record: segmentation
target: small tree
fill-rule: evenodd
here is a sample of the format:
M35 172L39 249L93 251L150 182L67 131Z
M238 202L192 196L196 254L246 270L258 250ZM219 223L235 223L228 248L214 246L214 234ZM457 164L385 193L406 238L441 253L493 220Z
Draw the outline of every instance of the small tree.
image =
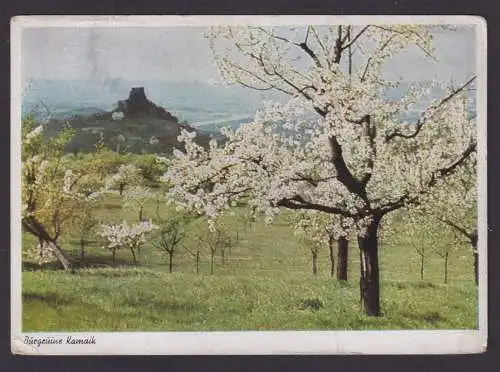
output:
M206 245L208 246L210 253L210 274L212 275L214 272L214 258L218 249L220 253L222 265L226 264L225 263L225 250L230 247L231 243L231 237L226 225L219 221L211 221L209 225L209 231L206 237Z
M310 246L313 261L312 265L314 274L316 270L317 255L321 245L328 245L329 249L330 269L330 273L331 277L335 276L335 258L334 251L336 243L338 247L337 257L338 261L336 274L339 281L347 281L348 251L349 222L343 218L325 213L313 211L298 212L294 218L296 222L295 229L297 234L307 241L312 242Z
M86 174L82 171L74 173L70 168L70 157L64 155L64 146L72 139L73 131L69 129L65 129L55 136L48 139L43 136L43 125L35 127L35 123L31 118L27 118L23 120L22 131L22 223L23 229L37 238L38 242L39 257L46 261L55 256L67 271L74 272L73 264L70 259L60 247L58 242L63 232L67 231L78 214L81 206L88 202L87 196L78 190L78 185Z
M79 232L80 246L80 264L83 264L85 253L85 246L87 242L87 239L99 222L94 214L94 210L102 199L102 192L97 190L102 190L104 186L101 178L94 172L95 168L90 164L88 164L88 174L84 175L76 186L78 191L82 195L75 207L75 213L72 222L71 230Z
M196 250L194 251L188 248L184 245L181 246L195 259L195 262L196 274L199 275L199 267L200 253L200 249L203 245L203 242L201 237L200 236L197 240Z
M158 240L155 246L167 253L169 261L169 273L172 273L173 267L173 257L178 247L186 236L185 225L185 217L178 214L172 214L169 219L163 219L156 221L159 227L158 236Z
M407 228L405 230L405 238L407 239L407 243L412 246L419 258L419 270L420 280L424 280L425 266L428 250L427 244L421 240L421 235L418 234L425 230L426 236L434 238L434 243L436 243L434 227L432 226L433 218L425 215L416 210L413 211L408 211L405 216L404 223Z
M104 143L100 141L95 145L95 151L87 154L82 154L81 167L85 166L93 171L96 177L98 177L102 183L107 180L109 176L118 173L120 167L124 165L128 162L128 155L120 154L110 150Z
M438 183L434 193L427 195L419 209L422 215L429 215L433 217L433 223L440 222L450 228L470 245L473 258L473 270L475 283L478 284L479 276L479 265L477 219L477 166L475 153L465 161L465 165L458 169L451 175Z
M144 221L144 209L146 205L149 201L155 197L155 195L150 188L139 186L135 186L125 191L124 195L125 201L125 206L131 208L138 213L138 221Z
M124 191L127 186L131 186L141 184L142 180L139 169L134 165L130 164L120 165L117 173L109 177L106 182L106 187L109 189L114 187L118 188L120 196L122 196Z
M112 252L112 256L113 266L115 266L116 250L124 248L128 248L132 255L135 267L139 266L136 256L136 252L146 241L145 239L147 234L158 227L149 221L142 221L130 226L125 220L121 224L109 225L103 224L99 233L99 235L105 239L105 247Z
M470 167L462 169L452 178L443 182L445 192L449 197L444 199L445 205L435 208L434 213L438 219L450 227L470 245L473 257L473 265L474 279L477 286L479 279L479 263L478 240L477 217L476 182L476 168L475 159L471 159ZM450 210L445 210L442 208L450 208ZM442 204L443 199L440 200Z
M328 224L320 213L299 213L295 218L297 220L294 231L306 244L311 254L311 263L312 273L315 277L317 274L317 261L318 253L322 245L325 245L325 240L329 239L328 229L327 228ZM331 254L329 258L333 258Z
M138 168L145 185L156 188L159 184L160 181L160 177L164 174L168 167L168 159L159 156L146 154L129 154L130 162Z
M77 219L79 227L80 239L80 263L83 264L85 255L85 246L87 242L88 237L93 230L98 224L98 220L94 217L93 210L97 202L98 198L91 195L87 197L88 201L86 203L82 203Z
M446 284L448 283L448 274L449 260L449 256L453 242L448 241L438 247L437 248L436 246L434 251L437 255L443 259L443 283Z
M237 226L236 227L236 242L239 242L240 234L239 235L241 226L243 230L245 234L255 221L257 219L256 218L255 214L251 211L247 211L243 212L238 211L231 214L236 217Z

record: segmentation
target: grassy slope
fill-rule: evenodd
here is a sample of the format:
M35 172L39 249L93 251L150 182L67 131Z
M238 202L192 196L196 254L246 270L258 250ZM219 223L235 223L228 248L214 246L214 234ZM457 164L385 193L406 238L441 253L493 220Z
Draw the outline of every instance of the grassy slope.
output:
M471 258L466 246L456 248L451 254L448 285L443 284L443 260L437 255L431 253L426 262L426 276L424 282L419 280L419 261L412 245L403 239L382 242L381 257L382 304L384 316L380 318L369 318L362 315L359 308L358 259L357 247L352 243L349 262L349 283L342 285L329 277L328 254L326 249L320 253L318 277L312 277L309 251L305 244L294 236L284 216L270 226L258 222L246 231L235 217L226 219L235 236L238 229L239 240L235 242L224 266L217 255L214 275L209 275L209 252L202 252L199 277L195 271L195 260L182 248L174 259L174 273L169 275L166 256L148 244L141 252L142 267L136 269L130 265L131 259L129 252L120 252L117 257L122 266L114 269L109 267L110 254L95 244L88 249L88 260L94 267L82 270L73 276L57 270L44 269L23 272L23 331L40 331L183 330L320 329L369 329L476 328L477 291L473 282ZM117 196L105 202L99 212L100 217L117 221L126 218L133 222L133 213L120 209ZM302 302L317 299L324 305L318 310L304 307ZM77 239L64 242L63 246L77 255ZM203 227L201 220L190 228L191 236L202 233ZM190 238L184 243L191 249L196 249L195 238ZM418 241L429 246L433 244L423 233ZM25 236L25 245L32 244L30 237Z

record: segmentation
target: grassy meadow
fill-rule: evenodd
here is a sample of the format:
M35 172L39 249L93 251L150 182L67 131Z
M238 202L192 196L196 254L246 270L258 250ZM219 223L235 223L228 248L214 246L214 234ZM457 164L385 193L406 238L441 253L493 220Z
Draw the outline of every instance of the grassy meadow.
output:
M141 250L139 267L134 267L130 251L118 251L115 268L111 266L111 253L94 240L89 241L84 262L77 274L72 275L49 265L41 267L25 258L23 262L22 287L23 302L22 315L24 332L47 331L166 331L297 330L435 329L469 329L477 327L477 288L474 283L471 252L467 245L456 245L444 230L441 239L427 236L424 230L408 239L404 234L405 225L398 226L399 232L381 240L380 252L382 317L367 317L361 313L359 294L359 256L356 242L352 239L349 252L349 281L343 284L330 276L328 247L320 251L318 261L318 275L312 276L311 255L307 242L294 235L289 220L291 215L285 212L270 226L259 220L247 227L238 216L226 216L226 222L231 230L232 246L226 251L223 265L219 252L215 257L214 274L210 276L210 255L207 249L200 251L199 272L193 255L206 228L206 221L198 220L191 223L188 236L174 256L172 273L168 273L168 256L153 245L154 235ZM137 221L137 213L123 208L119 195L109 195L96 212L99 219L106 222ZM80 239L76 236L61 241L61 247L74 257L75 262L79 261ZM443 284L444 260L430 248L438 249L442 244L450 244L448 283ZM425 263L424 281L420 279L420 259L415 249L415 243L429 247ZM36 243L31 236L23 232L23 251ZM154 217L154 206L152 202L145 212L145 217Z

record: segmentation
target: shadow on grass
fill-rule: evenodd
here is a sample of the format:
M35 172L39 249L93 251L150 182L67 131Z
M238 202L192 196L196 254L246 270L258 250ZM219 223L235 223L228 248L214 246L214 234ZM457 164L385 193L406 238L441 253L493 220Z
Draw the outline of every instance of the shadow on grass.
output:
M23 261L22 264L22 271L44 271L48 270L53 271L61 270L63 269L62 265L58 262L52 262L39 264L32 262L27 261Z
M427 311L424 313L418 313L402 312L401 317L412 320L432 325L438 325L438 324L446 322L447 319L440 314L436 311Z
M100 242L98 240L94 239L85 239L85 245L86 249L93 246L99 246ZM78 238L67 239L67 245L70 246L75 246L80 247L81 242L82 241Z
M77 268L99 268L108 267L113 268L113 263L112 258L105 255L85 255L83 262L81 262L79 256L73 255L71 257L74 263ZM115 267L135 267L134 263L128 260L123 258L117 257L115 260Z
M108 268L134 268L135 264L131 261L124 258L116 258L114 265L112 259L113 258L103 255L86 255L83 262L80 261L80 257L76 254L69 253L69 257L75 269ZM29 261L22 261L22 271L60 271L64 270L60 262L56 261L41 264ZM141 265L137 266L141 268Z
M121 204L113 203L102 203L101 206L102 209L110 210L117 209L122 209L122 208Z
M424 289L435 289L440 288L440 285L438 284L426 281L422 281L418 282L391 282L387 283L388 285L393 287L399 290L403 290L411 288Z
M45 294L27 293L23 293L22 296L22 300L25 301L36 301L43 302L49 304L66 305L70 305L74 304L74 302L57 296L56 294Z
M139 277L143 278L146 277L158 277L162 276L162 273L149 270L141 270L140 266L136 271L135 267L122 266L118 266L115 268L111 268L104 270L93 270L91 267L89 271L82 270L80 273L84 276L87 277L116 278Z
M182 302L167 300L164 301L160 300L153 300L149 299L147 302L147 307L153 309L161 309L162 312L175 313L180 313L185 315L189 312L195 312L200 313L209 310L206 306L198 303L190 302ZM123 302L123 304L133 307L144 307L145 303L142 299L132 300L129 299Z

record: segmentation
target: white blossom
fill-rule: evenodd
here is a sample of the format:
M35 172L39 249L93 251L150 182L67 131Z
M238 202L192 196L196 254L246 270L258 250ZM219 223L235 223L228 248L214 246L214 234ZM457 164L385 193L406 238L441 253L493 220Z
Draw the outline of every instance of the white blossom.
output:
M43 125L38 125L40 126L35 127L32 131L27 134L25 139L29 141L30 140L37 137L42 135L44 130Z
M382 215L399 208L420 204L432 191L440 179L454 172L442 170L465 166L464 160L476 149L475 122L470 119L468 108L470 104L467 89L474 79L464 82L460 89L452 90L435 81L412 84L401 99L391 99L385 92L400 87L399 82L386 80L381 72L384 63L410 45L415 45L427 56L432 56L432 37L426 26L414 25L369 26L352 26L351 33L361 33L354 46L359 56L350 74L346 65L335 62L335 50L323 48L319 45L334 45L338 35L337 27L301 27L292 35L280 36L280 29L257 27L224 27L212 29L208 35L219 70L227 82L263 89L279 90L290 97L284 102L267 102L256 114L253 120L236 129L224 128L220 131L227 139L221 144L211 143L207 150L194 142L195 133L182 132L178 139L184 144L185 151L176 150L170 167L162 179L172 185L167 196L187 209L213 220L242 197L254 210L264 214L270 223L281 207L322 212L338 216L348 225L336 229L354 231L363 236L374 214ZM296 65L289 57L291 50L298 50L306 34L316 54L306 67ZM429 93L433 90L442 92L438 98L430 100Z
M101 225L101 229L98 234L106 240L106 248L111 249L130 248L130 247L134 248L146 242L146 235L158 227L150 221L142 221L133 225L129 225L125 220L120 224L111 225L105 224Z

